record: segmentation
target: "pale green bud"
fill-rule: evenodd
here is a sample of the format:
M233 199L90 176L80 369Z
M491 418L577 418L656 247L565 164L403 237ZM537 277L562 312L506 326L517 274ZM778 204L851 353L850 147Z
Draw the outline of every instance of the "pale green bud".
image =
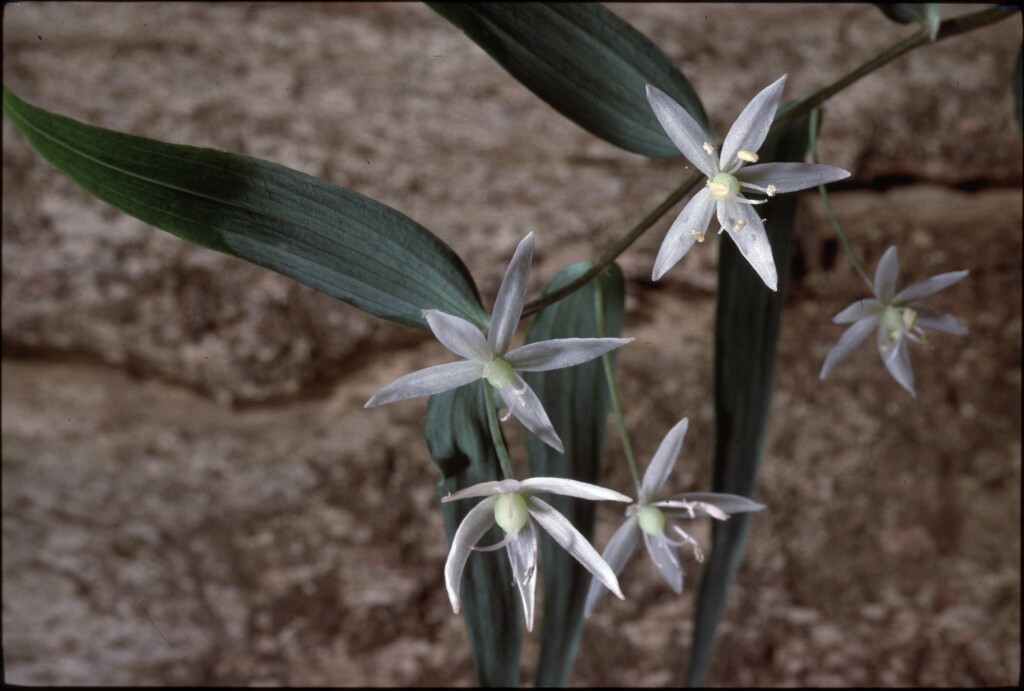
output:
M513 385L514 381L514 371L511 365L501 358L496 358L487 364L483 373L484 378L493 386L501 391Z
M637 513L638 522L640 527L643 532L651 535L658 535L663 534L665 523L665 516L659 508L652 506L643 506Z
M507 533L517 534L528 521L528 511L525 499L518 493L501 494L495 505L494 511L496 523Z

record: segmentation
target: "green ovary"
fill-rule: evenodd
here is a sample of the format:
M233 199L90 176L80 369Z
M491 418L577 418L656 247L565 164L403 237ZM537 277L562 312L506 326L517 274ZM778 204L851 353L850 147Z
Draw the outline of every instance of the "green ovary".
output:
M904 331L909 331L913 326L917 317L917 313L914 309L907 307L902 308L893 306L887 306L882 313L880 319L881 325L886 332L894 336Z
M521 495L513 493L511 494L504 494L499 497L494 509L495 519L498 525L507 533L516 534L522 529L528 518L528 513L526 501Z
M638 522L642 532L653 535L659 535L664 532L665 518L661 510L653 506L645 506L637 512Z
M493 386L501 390L513 385L514 381L514 371L511 365L503 359L498 358L487 364L483 373L484 378Z
M712 178L708 184L708 187L716 199L721 200L732 198L738 195L740 191L740 183L736 177L727 173L721 172Z

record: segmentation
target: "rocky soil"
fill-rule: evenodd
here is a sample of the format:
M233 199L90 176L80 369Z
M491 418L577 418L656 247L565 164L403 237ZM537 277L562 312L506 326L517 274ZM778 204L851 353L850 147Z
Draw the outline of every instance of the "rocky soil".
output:
M184 685L471 685L475 683L462 620L448 606L441 570L447 550L434 489L437 476L420 435L424 400L364 410L369 394L401 374L446 359L445 350L426 334L385 323L276 274L184 243L98 202L43 161L3 118L3 651L6 680L17 684ZM836 211L870 269L889 244L899 245L903 282L966 267L972 275L934 300L971 326L968 337L936 335L933 348L913 350L919 397L905 395L866 344L823 383L816 378L825 354L843 331L829 317L864 292L812 192L801 198L793 279L780 342L776 393L758 496L770 509L757 517L706 681L710 685L1009 685L1020 675L1021 317L1021 135L1013 120L1009 81L1021 39L1020 17L910 53L830 100L821 160L854 171L832 194ZM617 150L576 127L520 86L462 34L422 5L25 3L4 7L4 84L29 102L87 122L154 138L245 153L281 163L386 202L433 230L463 257L489 306L515 244L530 230L538 237L531 292L566 263L599 255L685 176L681 159L653 161ZM721 133L754 93L786 71L786 99L824 86L912 32L867 5L611 5L614 11L651 37L688 75ZM637 454L646 460L671 424L687 415L692 423L672 486L707 490L713 426L709 399L716 239L697 248L656 285L648 277L672 212L621 258L629 284L625 332L638 340L620 353L620 386ZM604 602L585 630L573 685L673 685L685 669L694 588L676 597L640 559L622 576L627 601ZM609 433L606 484L627 492L630 484L616 436ZM620 518L610 509L600 514L597 544L603 546ZM523 680L531 680L537 639L526 636ZM689 560L687 582L696 583L700 565ZM943 5L943 17L970 9Z

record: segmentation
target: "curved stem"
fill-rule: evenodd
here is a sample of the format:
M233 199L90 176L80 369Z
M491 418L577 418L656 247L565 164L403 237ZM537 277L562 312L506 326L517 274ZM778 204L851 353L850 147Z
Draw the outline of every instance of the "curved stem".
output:
M501 432L491 385L485 381L482 383L484 390L485 406L487 410L488 424L492 439L505 480L514 478L511 467L511 460Z
M930 42L928 28L922 28L918 33L899 42L830 85L799 100L783 112L779 112L773 122L772 129L806 114L863 77L917 47ZM1017 9L1009 7L996 7L944 21L939 26L935 42L939 41L986 26L1011 16L1010 10Z
M818 189L824 203L828 218L833 227L854 267L865 282L870 290L874 290L873 284L853 250L846 235L842 229L837 216L834 211L824 184L819 184ZM813 162L819 163L817 144L821 113L821 107L812 110L810 121L810 146Z
M564 298L585 285L610 264L651 227L655 222L688 193L701 177L700 173L695 173L687 179L612 248L598 259L594 266L581 276L552 293L526 303L522 316L528 316ZM917 47L930 42L928 30L923 28L916 34L901 41L832 84L795 102L783 111L778 113L773 121L772 130L809 112L861 78ZM984 10L944 21L939 26L936 42L989 25L1011 16L1016 7L1004 6Z
M610 400L615 414L623 449L637 492L639 497L641 482L631 442L625 422L615 380L611 362L611 353L604 353L602 357L604 372L608 387ZM599 337L604 338L606 334L604 311L604 300L600 282L595 285L595 297L596 315Z

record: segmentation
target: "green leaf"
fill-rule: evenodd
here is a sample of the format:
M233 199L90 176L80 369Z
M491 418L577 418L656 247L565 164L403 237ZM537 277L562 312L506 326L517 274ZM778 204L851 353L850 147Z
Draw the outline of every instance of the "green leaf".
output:
M33 107L3 88L3 110L36 152L96 197L149 224L207 248L233 255L283 274L374 315L414 327L426 328L420 311L431 307L466 318L484 328L488 320L469 272L454 251L426 229L399 212L355 192L261 159L204 148L171 144L95 127Z
M482 686L518 686L522 616L516 589L508 586L514 579L505 550L472 554L462 578L460 594L462 610L478 679ZM425 437L430 455L443 474L438 486L438 497L478 483L501 478L500 468L488 429L483 388L487 383L481 381L430 397L424 425ZM447 538L450 546L458 526L477 501L469 499L441 504ZM494 544L505 538L501 530L494 526L482 539L483 544Z
M779 275L778 293L769 290L732 243L724 239L720 243L715 338L714 397L716 431L712 491L753 497L762 453L773 386L777 341L789 274L790 245L797 198L795 194L779 195L760 207ZM697 600L694 632L687 686L699 686L710 660L717 626L724 611L728 588L742 556L752 514L740 514L725 522L713 522L713 550L706 563ZM802 161L806 153L809 115L804 115L772 135L759 151L763 161Z
M691 85L664 53L645 36L606 8L594 3L427 3L432 9L466 33L515 78L565 116L593 134L628 151L656 157L669 157L681 155L662 129L646 99L646 85L651 83L675 99L710 133L703 107Z
M918 23L927 28L933 42L940 22L940 13L938 4L934 3L875 3L876 7L891 20L901 24Z
M543 372L524 373L524 378L538 395L564 445L565 453L561 455L532 435L526 437L531 476L553 476L595 483L599 482L609 402L602 358L574 367ZM577 654L583 625L583 605L592 575L543 531L541 535L541 573L543 593L540 633L540 651L536 680L537 686L562 686L566 684ZM583 288L539 313L528 329L527 343L557 338L588 337L618 337L623 326L624 281L620 270L614 263ZM570 520L588 540L592 538L597 503L556 495L544 498ZM590 261L566 266L550 280L543 292L547 294L572 281L591 267ZM598 308L603 312L603 334L598 318Z

